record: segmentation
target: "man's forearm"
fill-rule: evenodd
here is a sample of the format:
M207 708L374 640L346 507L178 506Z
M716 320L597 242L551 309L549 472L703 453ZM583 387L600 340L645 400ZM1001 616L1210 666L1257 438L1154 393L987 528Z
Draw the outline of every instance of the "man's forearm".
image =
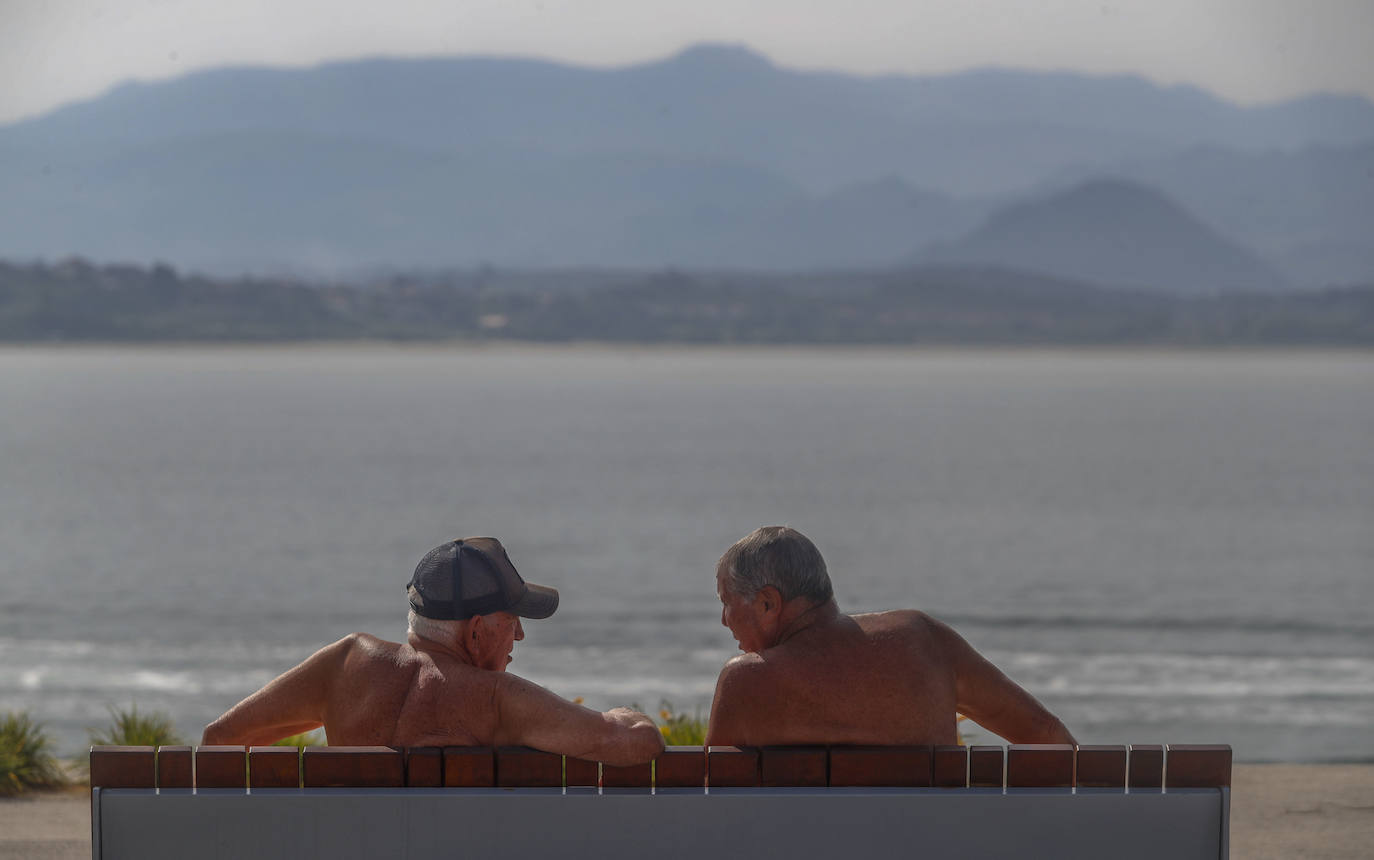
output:
M1016 731L1010 731L1003 735L1009 742L1017 744L1067 744L1076 745L1077 741L1064 724L1051 713L1045 712L1040 718Z
M315 722L250 727L229 725L222 717L207 726L202 734L202 745L240 745L245 746L270 744L283 738L315 730L321 727L321 723Z

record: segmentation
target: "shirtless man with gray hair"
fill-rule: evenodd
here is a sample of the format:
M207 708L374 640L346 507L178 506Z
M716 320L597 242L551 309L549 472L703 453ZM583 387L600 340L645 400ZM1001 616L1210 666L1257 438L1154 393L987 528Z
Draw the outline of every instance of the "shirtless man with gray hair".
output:
M232 708L205 728L202 744L264 745L284 737L323 727L331 745L450 746L496 746L519 745L620 766L646 762L663 751L663 737L647 715L622 707L602 713L581 706L506 671L515 642L525 638L520 618L543 619L558 608L558 591L524 582L500 542L487 536L448 542L425 555L407 587L410 608L407 642L391 643L359 632L326 646Z
M1076 743L1067 728L1032 696L983 657L949 626L917 610L900 610L850 616L839 611L823 557L809 539L791 528L760 527L727 550L717 566L717 592L723 606L722 620L745 653L731 659L719 674L706 740L709 745L822 744L935 745L956 743L956 711L1013 743Z

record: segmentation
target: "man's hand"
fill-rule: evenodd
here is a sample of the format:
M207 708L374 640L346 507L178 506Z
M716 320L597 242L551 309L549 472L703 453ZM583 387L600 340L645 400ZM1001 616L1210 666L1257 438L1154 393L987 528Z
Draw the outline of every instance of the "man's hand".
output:
M657 727L649 716L645 714L626 707L617 707L603 713L603 718L628 730L642 730L646 727L657 731Z

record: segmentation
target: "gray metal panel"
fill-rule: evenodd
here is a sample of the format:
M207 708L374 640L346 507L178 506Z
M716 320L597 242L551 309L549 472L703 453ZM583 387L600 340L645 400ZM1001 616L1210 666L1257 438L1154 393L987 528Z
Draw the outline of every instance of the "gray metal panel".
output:
M571 858L645 854L666 860L738 856L765 848L768 855L832 859L864 851L893 856L968 858L1034 855L1076 858L1224 858L1224 793L1216 789L1144 794L1073 794L1026 789L994 794L932 789L777 789L706 793L573 795L523 790L455 789L299 789L158 796L150 790L111 790L100 792L104 858L255 857L267 860L294 858L390 857L423 860L449 858L470 850L493 860L521 860L554 854Z
M93 860L101 860L101 839L100 818L101 796L102 788L93 786L91 801L91 833L92 855Z
M1219 788L1222 795L1221 833L1220 857L1224 860L1229 860L1229 835L1231 791L1230 786Z

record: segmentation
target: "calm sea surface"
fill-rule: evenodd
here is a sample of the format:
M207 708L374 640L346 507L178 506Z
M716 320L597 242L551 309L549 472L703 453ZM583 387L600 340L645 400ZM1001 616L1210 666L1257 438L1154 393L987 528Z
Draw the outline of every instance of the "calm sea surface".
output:
M1374 354L963 353L563 348L330 348L0 349L0 709L30 709L74 753L112 705L168 710L191 741L209 719L322 644L355 630L402 637L405 581L424 551L454 536L498 535L528 579L562 589L562 609L549 621L530 623L511 669L593 705L708 707L716 673L733 648L714 595L713 562L731 542L760 524L788 523L809 534L825 554L844 610L919 606L949 621L1064 718L1084 743L1231 742L1242 760L1374 758Z

